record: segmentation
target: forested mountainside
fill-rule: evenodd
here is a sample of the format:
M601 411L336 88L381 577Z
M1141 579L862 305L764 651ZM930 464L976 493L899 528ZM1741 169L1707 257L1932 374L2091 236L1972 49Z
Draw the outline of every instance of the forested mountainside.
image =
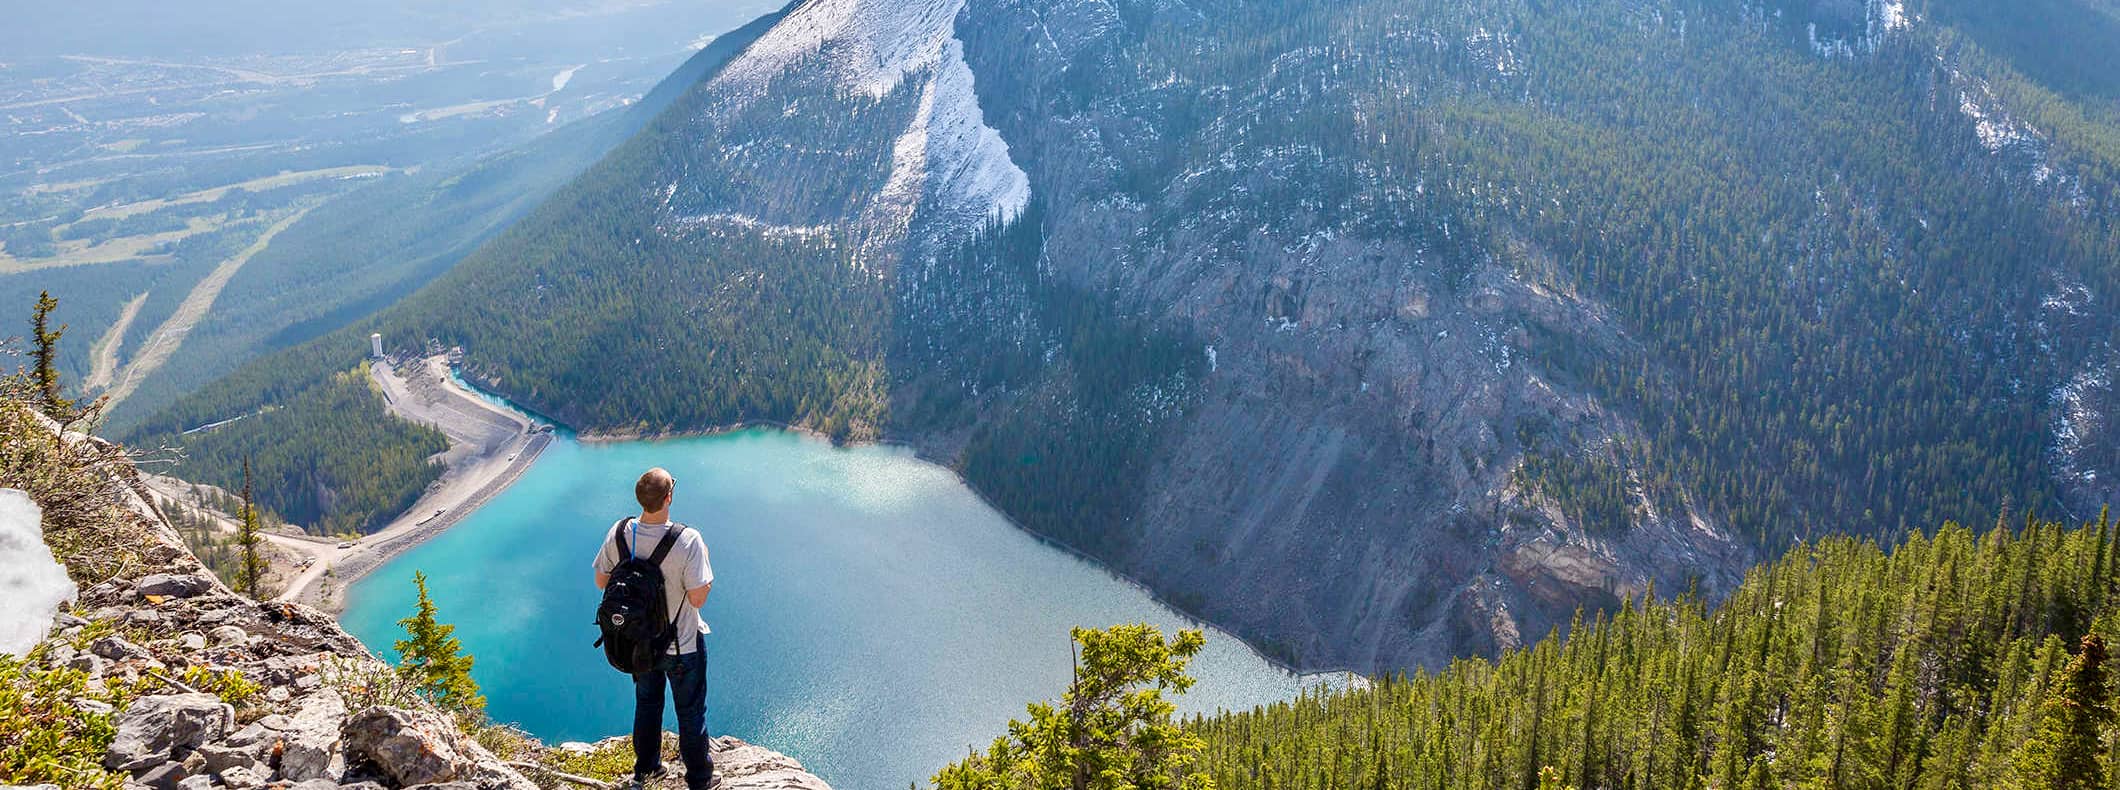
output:
M2111 526L2104 519L2074 530L2052 523L1997 528L1983 535L1951 525L1929 539L1917 534L1888 554L1867 542L1837 537L1802 546L1755 571L1718 607L1693 599L1664 603L1634 602L1495 661L1462 660L1441 671L1194 722L1207 745L1201 765L1221 790L1361 788L1777 788L2107 787L2120 758L2106 740L2113 728L2110 646L2120 639Z
M2050 0L2000 15L1968 2L1285 1L816 0L800 5L626 144L439 280L371 323L400 348L463 346L469 375L578 429L616 433L700 429L744 419L783 420L852 439L893 436L949 463L1025 526L1087 551L1299 666L1405 667L1514 646L1567 621L1580 604L1612 608L1650 587L1726 593L1752 558L1818 531L1892 536L2013 506L2046 517L2079 516L2114 494L2120 445L2112 430L2120 127L2120 64L2098 38L2120 22L2105 0ZM259 408L258 388L229 384L183 404L160 424L173 429Z

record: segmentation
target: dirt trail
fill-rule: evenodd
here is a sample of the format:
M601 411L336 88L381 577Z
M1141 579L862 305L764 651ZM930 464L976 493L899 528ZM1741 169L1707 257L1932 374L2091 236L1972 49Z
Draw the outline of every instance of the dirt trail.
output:
M84 389L93 390L109 386L116 374L124 337L140 311L149 292L143 291L125 305L116 321L97 342L92 353L92 369L83 382Z
M275 223L239 254L223 262L196 285L172 314L151 334L108 392L112 407L134 392L142 381L165 363L193 329L208 313L221 292L232 278L253 256L267 247L276 235L306 215L309 210L305 208Z
M323 539L291 536L271 531L261 531L260 536L274 549L263 552L268 564L268 572L265 579L267 589L275 588L290 589L309 575L328 553L333 552L333 542ZM196 500L192 483L163 475L143 474L142 479L167 514L177 508L209 519L217 531L230 536L240 533L240 522L232 515ZM300 560L313 557L317 561L307 569L300 567ZM226 491L208 486L213 490L228 496Z

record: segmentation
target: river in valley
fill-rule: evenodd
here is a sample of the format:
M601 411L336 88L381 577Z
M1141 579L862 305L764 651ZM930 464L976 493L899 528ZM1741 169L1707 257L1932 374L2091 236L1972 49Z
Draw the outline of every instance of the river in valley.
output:
M1147 621L1169 630L1193 625L1135 585L1015 528L948 471L895 447L838 448L806 435L760 429L711 437L616 443L554 442L516 484L450 530L388 563L351 586L342 622L386 658L414 601L413 571L424 571L443 620L455 624L496 720L515 722L549 742L591 740L628 731L632 705L630 680L603 663L592 621L598 598L589 563L612 521L636 511L632 483L649 466L664 466L677 478L675 518L702 531L709 544L716 582L708 604L709 728L789 754L841 790L892 790L919 782L975 744L984 748L1029 701L1058 697L1071 676L1070 627ZM1191 667L1199 682L1179 703L1186 712L1238 709L1294 697L1309 682L1273 665L1231 636L1209 629L1207 647Z

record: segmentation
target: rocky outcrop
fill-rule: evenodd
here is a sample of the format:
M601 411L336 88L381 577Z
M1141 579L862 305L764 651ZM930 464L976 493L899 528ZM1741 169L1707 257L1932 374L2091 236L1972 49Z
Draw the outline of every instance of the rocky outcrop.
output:
M781 754L725 736L713 740L712 751L717 776L723 786L753 788L760 790L830 790L823 782L803 769L800 763Z
M716 787L752 790L831 790L822 780L806 771L799 762L785 755L725 735L710 741L710 753L715 766ZM593 743L571 742L560 745L559 750L576 754L617 753L630 755L631 741L629 736L616 736ZM671 773L659 790L676 790L683 787L683 766L673 759L666 764ZM664 754L674 754L677 746L674 734L665 733Z
M138 786L194 790L292 785L310 790L345 786L400 787L449 781L469 782L471 787L529 790L538 786L459 730L450 718L414 697L397 701L404 707L347 704L347 696L388 678L389 669L321 612L300 605L262 604L236 595L200 568L186 567L189 554L172 556L169 568L131 580L114 578L84 590L78 608L86 615L56 629L43 651L46 662L87 670L92 686L122 683L152 689L112 713L118 730L103 761L106 768L127 773ZM419 723L416 732L378 742L374 721L395 717ZM90 637L105 628L119 633Z
M117 735L108 750L105 765L115 770L137 771L187 756L209 742L217 741L233 728L234 708L211 694L185 693L140 698L129 705L119 718Z
M108 533L147 543L122 573L82 589L72 608L55 616L49 636L27 655L47 666L85 671L89 689L133 688L121 709L94 698L73 702L83 715L111 716L116 730L103 758L104 767L129 776L127 787L196 790L270 788L383 790L413 786L497 790L533 790L565 783L537 764L502 760L453 719L415 695L395 690L394 672L326 614L305 605L256 602L233 592L200 564L132 478L124 481L125 517L135 521ZM732 762L722 788L825 788L790 759L726 738L717 749L744 757ZM549 751L515 730L496 730L530 754ZM71 441L97 441L72 433Z

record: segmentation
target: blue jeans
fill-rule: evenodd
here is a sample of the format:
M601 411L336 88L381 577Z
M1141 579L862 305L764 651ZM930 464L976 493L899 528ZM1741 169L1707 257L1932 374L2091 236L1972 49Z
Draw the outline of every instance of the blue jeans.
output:
M666 678L673 695L678 721L679 750L689 790L707 790L712 783L713 765L708 749L708 737L705 717L706 669L706 648L703 634L694 653L668 657L655 669L635 674L636 708L633 733L636 775L650 773L661 767L661 728Z

